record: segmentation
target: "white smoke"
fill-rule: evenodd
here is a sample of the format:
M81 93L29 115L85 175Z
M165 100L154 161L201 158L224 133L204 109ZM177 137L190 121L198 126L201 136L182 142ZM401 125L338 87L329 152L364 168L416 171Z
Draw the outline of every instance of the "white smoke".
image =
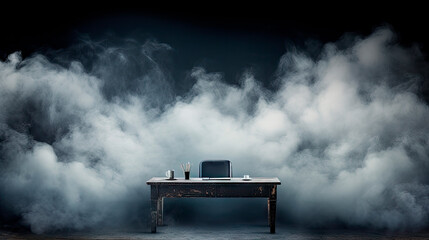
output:
M208 73L202 68L193 69L191 75L197 81L190 92L182 97L172 98L168 75L153 55L158 51L170 51L169 45L149 41L142 45L138 61L144 69L132 78L133 84L112 78L126 73L127 62L133 59L123 49L107 48L102 51L102 61L89 72L76 60L67 66L54 63L40 54L22 60L19 53L12 54L6 62L0 62L0 139L1 163L0 180L1 208L21 217L37 233L61 229L84 229L114 221L144 222L144 210L149 198L145 181L182 162L191 161L195 168L201 159L232 159L235 176L246 173L256 176L278 176L282 181L278 198L279 216L283 216L291 222L321 226L340 223L350 226L402 229L427 227L429 214L429 128L427 122L429 111L427 104L418 97L419 84L425 80L427 66L417 48L405 48L395 43L395 34L389 29L381 28L368 37L350 42L347 48L340 49L333 43L326 45L316 60L299 50L289 51L280 59L278 69L279 90L272 92L261 87L251 73L244 73L241 86L225 84L219 73Z

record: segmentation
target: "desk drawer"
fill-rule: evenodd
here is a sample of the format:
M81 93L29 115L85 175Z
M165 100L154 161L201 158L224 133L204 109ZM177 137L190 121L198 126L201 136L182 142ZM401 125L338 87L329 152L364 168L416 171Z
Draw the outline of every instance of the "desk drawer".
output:
M211 185L204 185L206 186L198 185L192 185L188 184L186 185L160 185L159 188L159 196L161 197L174 198L195 197L215 197L216 193L215 186Z
M264 185L260 185L254 184L250 185L240 184L235 184L237 185L233 185L223 186L225 185L216 186L216 197L269 197L270 193L270 192L274 186Z
M276 185L272 185L262 184L261 185L255 184L230 184L226 185L214 184L197 185L189 184L184 185L158 185L158 197L176 198L197 197L217 197L221 198L230 197L269 197Z

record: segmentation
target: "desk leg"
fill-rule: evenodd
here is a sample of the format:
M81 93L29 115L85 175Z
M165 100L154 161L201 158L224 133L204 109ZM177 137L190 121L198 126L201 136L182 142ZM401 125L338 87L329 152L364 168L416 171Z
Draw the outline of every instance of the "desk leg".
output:
M158 190L156 185L152 185L151 188L151 226L151 231L152 233L156 233L157 219L157 212L158 194Z
M275 229L276 213L276 200L269 199L268 202L269 220L270 229L270 233L275 233Z
M268 226L272 225L269 223L271 223L270 208L270 200L268 197L267 201L268 211Z
M157 224L158 226L162 226L163 224L163 212L164 198L162 197L160 198L158 198L157 203Z
M268 200L268 212L270 229L270 233L275 233L275 229L276 213L276 202L277 200L276 187L277 189L276 185L274 185L271 190L269 199Z

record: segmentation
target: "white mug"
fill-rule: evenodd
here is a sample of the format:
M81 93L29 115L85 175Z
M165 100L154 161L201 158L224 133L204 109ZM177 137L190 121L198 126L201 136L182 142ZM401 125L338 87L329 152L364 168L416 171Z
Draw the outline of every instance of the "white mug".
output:
M166 171L166 177L169 179L174 179L174 170L170 170Z
M251 177L248 175L244 175L243 178L245 179L249 179Z

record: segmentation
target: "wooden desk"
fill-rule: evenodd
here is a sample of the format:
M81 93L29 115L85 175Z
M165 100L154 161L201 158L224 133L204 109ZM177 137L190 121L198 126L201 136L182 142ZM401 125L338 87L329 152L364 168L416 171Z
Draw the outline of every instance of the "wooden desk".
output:
M145 182L151 186L151 230L154 234L156 231L156 225L163 225L163 199L166 198L240 198L246 198L250 197L255 198L268 198L268 219L271 233L275 233L276 202L277 198L277 185L282 184L278 178L254 178L250 181L244 181L240 178L233 178L230 180L204 180L201 178L192 178L189 180L182 179L168 180L162 177L155 177Z

